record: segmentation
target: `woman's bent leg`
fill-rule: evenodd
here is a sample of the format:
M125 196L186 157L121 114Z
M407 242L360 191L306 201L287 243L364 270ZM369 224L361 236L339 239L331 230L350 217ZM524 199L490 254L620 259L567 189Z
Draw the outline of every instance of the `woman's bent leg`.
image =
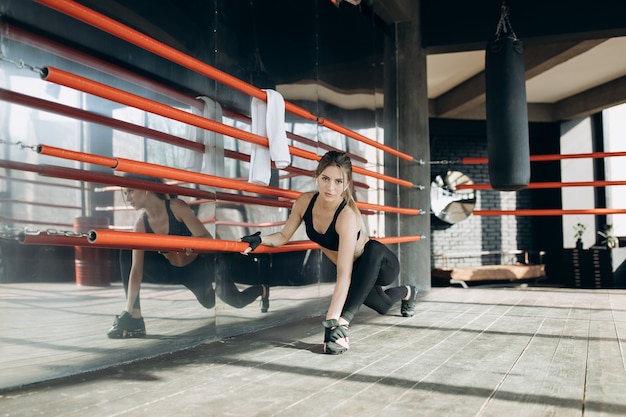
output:
M253 302L255 300L262 295L263 290L261 285L251 286L240 291L232 280L222 277L216 285L217 296L226 303L235 308L242 308Z
M373 309L382 315L387 313L394 304L409 295L408 288L405 286L395 287L384 290L379 286L375 286L367 297L363 304Z

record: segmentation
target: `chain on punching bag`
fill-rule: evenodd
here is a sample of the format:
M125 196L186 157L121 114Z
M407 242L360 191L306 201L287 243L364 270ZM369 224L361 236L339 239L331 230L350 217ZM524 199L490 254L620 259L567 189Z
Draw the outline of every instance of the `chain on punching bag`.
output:
M494 40L487 44L485 63L486 113L489 177L493 189L503 191L515 191L525 188L530 181L530 165L527 106L525 83L525 74L522 43L513 32L508 16L508 9L503 1L500 20Z

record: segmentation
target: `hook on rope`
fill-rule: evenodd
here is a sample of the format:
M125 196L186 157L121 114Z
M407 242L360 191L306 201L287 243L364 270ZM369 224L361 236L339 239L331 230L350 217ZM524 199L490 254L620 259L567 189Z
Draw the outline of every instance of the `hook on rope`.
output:
M464 162L461 160L440 160L438 161L430 161L430 164L433 165L446 165L457 164L461 164Z
M88 237L88 233L80 233L72 231L68 231L53 229L46 229L46 234L50 236L56 236L77 237Z
M18 61L16 61L7 57L2 54L0 54L0 60L3 61L10 63L14 65L19 69L27 69L37 73L41 77L43 73L43 68L34 66L29 64L27 64L21 59Z
M519 40L518 39L514 31L511 23L509 17L509 10L506 4L505 0L503 0L501 6L501 14L498 22L496 31L495 36L496 41L500 39L503 34L510 33L510 37L515 40Z
M5 224L0 224L0 238L9 239L20 240L23 235L29 235L36 236L40 234L40 230L32 230L27 226L20 228Z
M40 230L36 229L29 229L29 226L26 226L20 231L26 235L31 235L35 236L40 234L41 233Z
M27 145L23 142L21 141L13 142L5 140L0 138L0 144L5 144L9 145L18 146L23 149L27 148L33 150L33 151L37 151L38 145Z

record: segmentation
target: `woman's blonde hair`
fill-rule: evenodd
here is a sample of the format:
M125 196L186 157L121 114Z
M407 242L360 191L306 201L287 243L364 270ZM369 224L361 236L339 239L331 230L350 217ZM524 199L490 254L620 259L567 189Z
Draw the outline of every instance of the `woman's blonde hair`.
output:
M353 197L353 189L352 166L351 159L345 152L337 151L328 151L320 160L316 169L315 174L316 179L328 166L336 166L340 168L347 183L342 193L342 197L347 204L354 212L363 228L363 223L360 211L356 205L356 203Z

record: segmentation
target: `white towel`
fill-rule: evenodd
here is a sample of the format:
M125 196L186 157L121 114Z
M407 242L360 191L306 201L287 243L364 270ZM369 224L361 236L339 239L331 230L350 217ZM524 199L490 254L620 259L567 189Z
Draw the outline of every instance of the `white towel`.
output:
M224 147L223 135L210 130L198 128L196 141L204 144L205 148L204 154L196 153L197 156L198 172L219 176L225 176ZM221 105L217 101L205 96L199 96L195 98L203 102L203 106L202 117L219 122L223 122L223 113ZM197 214L199 218L206 219L216 218L216 202L210 203L200 204L197 209ZM216 222L209 222L204 225L212 236L217 236ZM199 189L205 191L214 192L216 188L204 185L198 185Z
M192 171L215 175L224 176L224 147L222 134L202 128L196 127L194 135L195 142L200 143L204 145L204 154L189 150L186 154L184 168ZM223 119L223 112L220 104L211 98L204 96L199 96L195 98L203 101L202 111L194 107L192 109L192 113L221 123Z
M203 155L195 150L187 149L184 156L183 169L200 172L202 168L202 163ZM190 125L186 125L189 133L184 136L193 140L198 143L204 143L204 129ZM191 110L192 114L202 116L203 112L200 108L192 107ZM204 108L203 104L202 108Z
M212 131L204 129L204 139L205 151L203 156L203 160L201 172L203 173L221 176L224 176L224 146L222 134ZM203 114L205 118L213 120L222 123L223 119L223 113L221 105L217 101L205 96L195 97L205 102Z
M251 129L252 133L263 136L267 136L269 143L269 149L263 146L257 145L253 145L251 153L250 169L249 174L249 182L268 185L271 177L271 160L275 163L276 167L280 169L284 168L290 165L291 161L287 139L285 131L284 118L285 109L284 100L281 94L274 90L264 90L267 94L267 103L256 98L252 98L251 105L251 116L252 120Z

